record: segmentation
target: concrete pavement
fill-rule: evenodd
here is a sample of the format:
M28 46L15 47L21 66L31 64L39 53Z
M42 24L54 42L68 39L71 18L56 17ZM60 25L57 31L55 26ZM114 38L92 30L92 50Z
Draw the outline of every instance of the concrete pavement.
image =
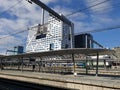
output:
M65 75L55 74L45 73L33 72L29 72L23 71L25 72L17 71L13 71L4 70L0 71L0 77L3 78L11 79L15 80L19 80L27 82L31 82L33 83L50 85L58 87L71 88L71 89L88 90L101 90L102 87L102 90L120 90L120 77L105 77L101 76L103 77L96 76L80 75L75 76L71 75ZM90 89L87 89L88 88ZM96 89L97 88L99 89Z

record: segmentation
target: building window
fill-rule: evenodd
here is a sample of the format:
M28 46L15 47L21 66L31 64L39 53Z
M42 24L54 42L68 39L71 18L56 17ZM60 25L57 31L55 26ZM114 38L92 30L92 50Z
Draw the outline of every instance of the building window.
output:
M68 44L65 44L65 48L68 48Z
M37 39L45 38L46 36L46 34L39 34L41 35L37 35L36 38Z
M54 50L54 43L51 43L50 46L50 50Z
M68 38L69 41L71 39L71 35L69 33Z

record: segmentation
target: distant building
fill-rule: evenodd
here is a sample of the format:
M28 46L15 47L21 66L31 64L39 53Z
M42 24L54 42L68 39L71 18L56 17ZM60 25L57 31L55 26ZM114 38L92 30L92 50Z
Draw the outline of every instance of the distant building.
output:
M14 49L14 53L15 55L20 54L22 54L24 51L24 47L22 46L15 46Z
M120 62L120 47L114 47L116 48L111 49L115 51L114 55L116 59L117 58Z
M93 48L93 44L92 39L93 41L93 36L90 34L86 34L88 33L85 34L75 35L74 39L75 37L75 48Z
M16 55L24 53L24 47L22 46L15 46L13 50L6 50L6 55Z
M47 24L34 26L30 28L29 27L29 31L27 40L26 51L27 53L32 52L40 52L52 50L58 50L67 48L71 48L74 47L73 32L74 34L73 28L73 24L69 25L60 20L57 19L53 17L50 17ZM64 20L69 20L67 19L63 16L62 17L66 19Z

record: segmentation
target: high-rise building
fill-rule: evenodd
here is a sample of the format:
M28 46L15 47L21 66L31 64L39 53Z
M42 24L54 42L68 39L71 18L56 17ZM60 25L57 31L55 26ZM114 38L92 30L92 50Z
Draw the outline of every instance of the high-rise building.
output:
M93 36L90 34L86 34L88 33L85 34L75 35L75 48L93 48Z
M70 24L72 25L69 25L60 20L57 19L53 17L50 17L48 21L49 22L43 25L40 25L34 26L30 28L29 29L28 37L27 41L26 50L27 53L32 52L39 52L53 50L58 50L67 48L71 48L74 47L74 41L73 32L74 34L73 27L74 27L72 23ZM64 16L60 16L62 17L69 21L70 20L66 19Z

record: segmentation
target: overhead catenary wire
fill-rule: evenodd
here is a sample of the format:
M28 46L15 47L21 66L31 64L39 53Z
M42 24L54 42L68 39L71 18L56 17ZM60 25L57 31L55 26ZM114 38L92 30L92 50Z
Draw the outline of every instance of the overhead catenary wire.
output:
M95 0L97 1L91 1L89 2L91 5L99 1L100 0ZM63 8L62 9L63 5L63 3L62 5L60 8L61 14L63 12L61 11ZM77 11L78 11L78 10L77 9ZM66 16L66 15L65 14L65 16Z
M88 8L89 7L79 10L79 12L80 12L93 7L99 5L108 1L110 0L106 0L104 1L91 6ZM24 30L22 31L11 34L9 35L13 35L18 34L24 32ZM22 1L17 1L19 2L9 8L8 10L11 8L15 7L15 6L21 2L23 1L21 0ZM69 14L66 16L74 15L72 14L73 13ZM6 35L4 38L7 37ZM7 11L6 9L5 13ZM77 10L76 13L78 12ZM26 29L25 31L27 31ZM1 13L0 12L0 14L1 14ZM1 39L1 38L0 37L0 39Z
M5 13L12 9L22 2L24 0L19 0L19 1L4 11L0 13L0 16Z
M101 32L109 30L112 30L120 28L120 25L115 26L107 28L101 29L97 30L99 29L87 31L81 32L78 34L90 33ZM27 43L24 43L20 45L25 45ZM21 33L23 32L18 32ZM77 35L76 33L75 35ZM26 31L27 31L27 30L26 29Z
M24 32L29 30L26 30L28 29L24 30L18 32L12 33L8 35L1 37L0 38L1 39L5 38L16 35L17 34L23 33Z
M104 28L94 30L90 30L77 33L79 34L90 33L101 32L111 30L120 28L120 25L117 25L115 26Z
M89 6L89 7L82 9L79 10L70 14L66 15L67 17L72 15L78 12L80 12L90 8L95 7L98 5L102 4L110 0L105 0L105 1L97 3L97 4ZM0 38L0 39L8 37L11 35L15 35L29 30L24 30L22 31L21 31L14 33L8 35ZM19 1L16 5L21 2ZM12 7L13 7L13 6L12 5Z
M24 31L20 31L15 33L10 34L10 35L14 35L25 32L25 31L29 31L27 30L22 30ZM98 5L101 5L99 4L101 3L91 6L92 7L96 6L95 7ZM0 39L4 38L9 37L9 35L1 38ZM87 8L83 10L78 11L80 12L86 10L87 10ZM104 3L107 1L108 1L110 0L105 0ZM75 15L73 14L71 13L71 15ZM96 30L93 31L96 32ZM101 4L103 3L102 1ZM102 28L101 30L103 31ZM89 9L89 8L88 7L88 9ZM77 13L77 12L76 11L76 13ZM115 28L114 27L114 29L115 29ZM117 29L117 28L116 27L116 29ZM99 29L99 31L100 31L100 30Z
M69 17L80 12L86 11L87 10L91 8L93 8L100 5L105 3L109 1L112 1L110 0L104 0L104 1L97 3L94 4L82 9L80 9L64 16Z
M103 1L93 5L87 7L76 11L66 15L64 16L68 17L77 13L80 12L84 11L93 7L95 7L104 3L109 1L111 0L107 0Z
M111 9L113 9L115 7L117 6L118 8L120 6L120 2L116 2L118 3L112 3L113 7L112 5L112 8L111 7L104 7L104 6L97 8L93 9L95 10L91 12L94 13L100 15L98 14L102 14L109 11L106 10ZM104 10L104 11L99 13L99 9L100 10ZM88 11L90 12L92 11ZM93 8L94 8L94 7L93 6ZM86 11L86 13L87 13L87 12ZM97 12L98 12L98 13L97 13Z
M21 3L22 3L23 0L18 0L17 3L16 3L8 8L2 12L0 12L0 16L1 16L5 13L9 11L14 8ZM10 31L9 33L8 31L9 35L7 35L7 36L11 35ZM6 37L6 36L5 35L5 37Z
M79 10L79 12L80 12L87 9L91 8L104 3L110 0L106 0L102 2L96 4L83 9ZM16 32L8 35L0 38L0 39L9 37L10 35L14 35L25 32L25 31L29 31L27 30L21 30L23 31ZM92 32L97 30L93 30L91 31L86 31L88 32ZM72 13L66 16L72 15L74 15ZM76 13L78 12L77 10ZM16 5L17 5L17 4L16 3Z
M80 32L74 35L80 34L89 33L101 32L105 31L112 30L120 28L120 25L118 25L116 26L104 28L93 30L86 31L82 32ZM16 32L19 33L23 33L25 31L20 31L22 32ZM26 31L28 31L27 29ZM16 34L15 32L14 34ZM1 39L1 38L0 37L0 39Z
M117 26L103 28L99 29L95 29L86 31L80 32L77 34L90 33L101 32L109 30L117 29L120 28L120 25L115 25ZM14 35L19 34L30 30L32 29L27 29L25 30L24 30L10 34L6 36L0 38L1 39L6 38L11 36L9 35ZM35 27L36 27L36 26L35 25Z
M77 34L90 33L101 32L109 30L117 29L120 28L120 25L115 26L111 27L110 27L98 29L94 30L95 29L91 30L80 32ZM27 30L23 30L18 32L12 33L8 35L1 37L0 39L4 39L5 38L10 37L10 35L14 35L26 32L27 31L32 30L30 29L25 29ZM36 26L35 25L35 27L36 27Z

